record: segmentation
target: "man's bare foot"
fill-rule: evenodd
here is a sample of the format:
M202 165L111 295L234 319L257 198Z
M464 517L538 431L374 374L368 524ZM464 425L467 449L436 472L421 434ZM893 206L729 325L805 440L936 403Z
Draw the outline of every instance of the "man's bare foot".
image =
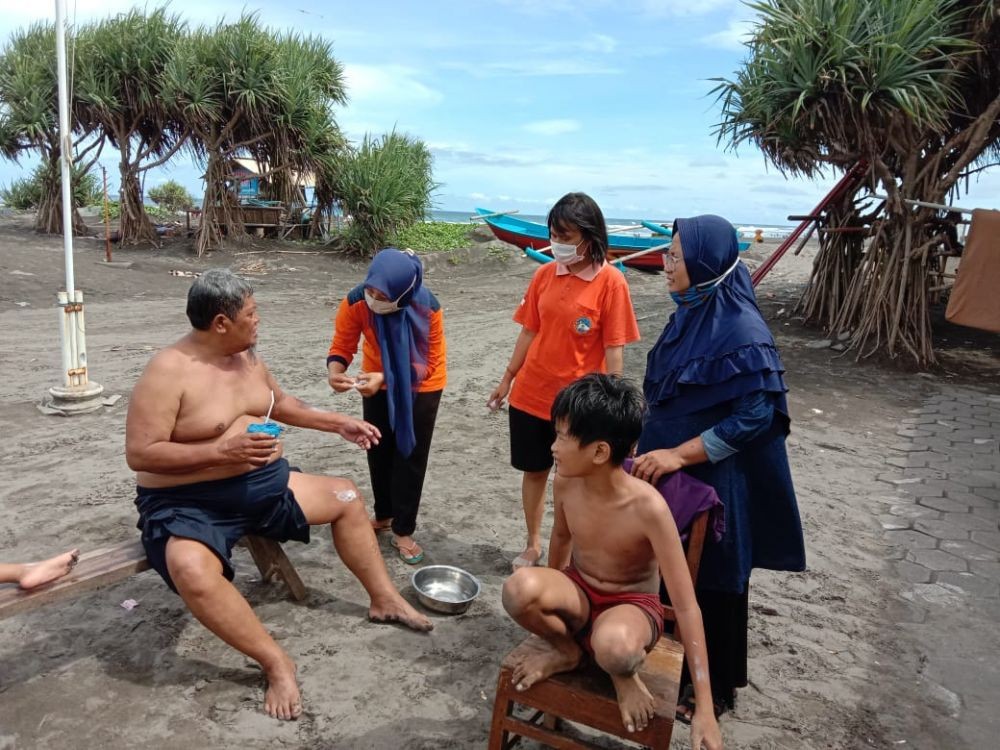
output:
M381 601L372 600L369 610L369 619L374 622L381 623L400 623L416 631L427 632L433 629L433 623L425 616L414 609L398 592L394 597Z
M79 557L79 548L42 561L25 565L25 573L20 576L18 583L21 589L31 589L53 581L69 573L76 564Z
M630 677L610 675L616 691L623 724L629 732L641 731L647 727L654 715L654 701L652 696L637 674Z
M550 642L540 638L537 647L516 661L513 670L513 681L518 691L523 691L555 674L573 670L580 662L582 655L580 647L570 640L565 648L560 648Z
M295 667L293 662L287 658L281 664L270 669L265 669L267 684L264 707L265 712L274 718L282 720L293 720L298 718L302 712L301 698L295 675Z

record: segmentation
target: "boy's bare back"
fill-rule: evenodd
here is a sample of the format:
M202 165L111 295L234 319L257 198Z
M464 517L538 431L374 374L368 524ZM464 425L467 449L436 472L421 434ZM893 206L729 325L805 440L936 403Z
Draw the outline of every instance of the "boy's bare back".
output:
M556 512L562 514L572 539L572 562L584 579L600 590L607 592L627 591L631 592L656 593L659 588L659 573L656 555L650 537L651 529L662 529L665 520L676 538L677 533L669 510L661 495L650 485L629 475L623 469L613 473L610 489L592 485L588 477L556 478L554 484Z

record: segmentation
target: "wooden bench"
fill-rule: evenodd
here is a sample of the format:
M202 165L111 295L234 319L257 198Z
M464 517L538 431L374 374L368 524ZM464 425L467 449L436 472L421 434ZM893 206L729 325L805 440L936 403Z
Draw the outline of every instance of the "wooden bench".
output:
M0 620L19 613L25 612L121 581L150 568L142 543L136 540L110 547L84 552L72 572L52 583L26 592L13 584L0 584ZM305 586L291 562L278 542L260 537L246 536L238 543L248 549L264 581L277 577L285 582L293 599L300 602L306 595Z

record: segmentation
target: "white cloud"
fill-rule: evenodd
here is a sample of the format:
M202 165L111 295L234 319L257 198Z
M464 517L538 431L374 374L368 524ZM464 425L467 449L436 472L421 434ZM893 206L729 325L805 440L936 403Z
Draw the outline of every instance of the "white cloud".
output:
M522 126L522 130L535 134L549 136L560 135L580 130L581 126L578 121L570 119L550 119L528 123Z
M732 50L743 50L744 44L751 35L754 28L754 21L746 20L732 20L725 29L703 37L700 41L705 44L714 47Z
M344 71L350 105L378 106L386 105L396 110L411 106L431 106L440 103L444 98L441 93L420 82L417 78L420 72L408 67L392 65L379 66L347 64Z

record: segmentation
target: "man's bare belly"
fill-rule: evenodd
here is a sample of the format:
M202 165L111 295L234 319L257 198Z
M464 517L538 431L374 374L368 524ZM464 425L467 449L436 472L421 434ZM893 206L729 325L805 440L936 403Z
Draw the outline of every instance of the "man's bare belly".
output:
M206 481L224 479L244 474L261 467L248 463L222 465L182 474L161 474L149 472L136 472L136 482L139 486L154 488L170 487ZM262 422L261 417L252 415L244 415L239 417L218 437L200 441L191 441L190 445L204 445L206 450L211 450L214 445L225 441L235 435L245 432L249 424ZM269 465L283 456L283 443L279 440L276 445L276 449L267 462Z

